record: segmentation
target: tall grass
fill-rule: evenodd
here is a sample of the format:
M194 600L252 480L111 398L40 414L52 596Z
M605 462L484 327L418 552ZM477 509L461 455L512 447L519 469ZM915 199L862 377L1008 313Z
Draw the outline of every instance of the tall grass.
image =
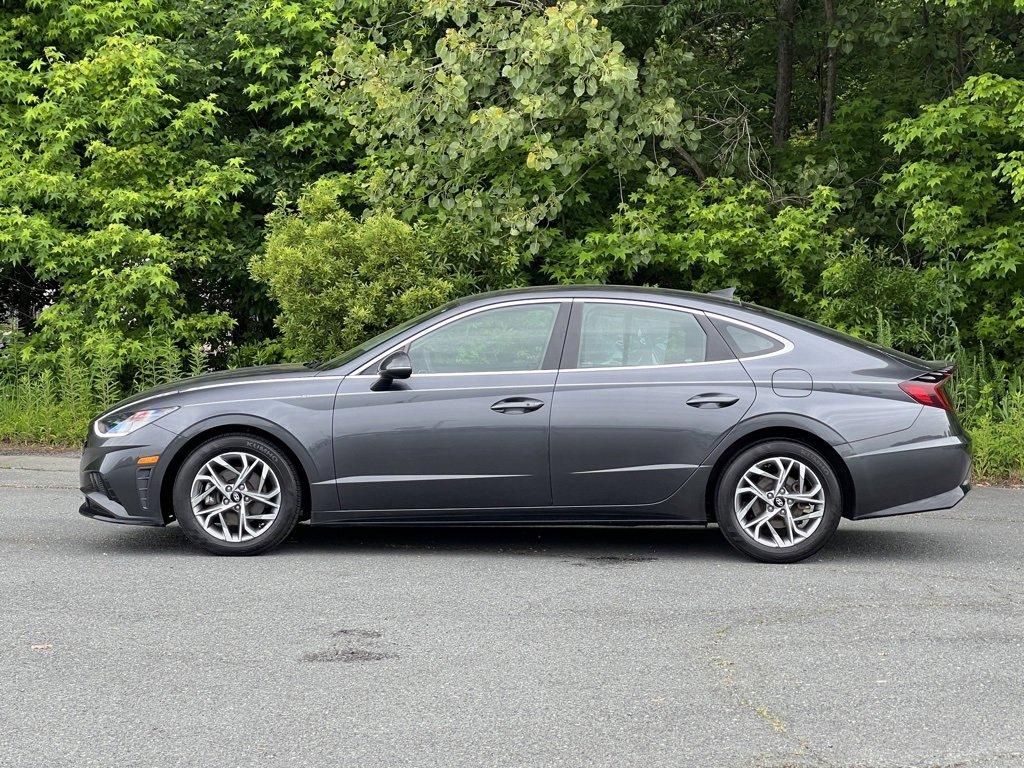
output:
M127 395L186 376L199 375L207 371L206 355L201 347L182 352L172 345L156 345L148 362L130 378L130 386L123 386L123 375L111 350L98 352L88 363L67 346L58 353L55 364L45 365L25 363L17 334L8 334L6 347L0 350L0 443L72 448L82 444L92 419Z
M986 481L1018 484L1024 481L1024 373L1020 366L997 360L982 349L971 351L958 349L952 358L957 366L950 390L958 415L971 436L976 479Z

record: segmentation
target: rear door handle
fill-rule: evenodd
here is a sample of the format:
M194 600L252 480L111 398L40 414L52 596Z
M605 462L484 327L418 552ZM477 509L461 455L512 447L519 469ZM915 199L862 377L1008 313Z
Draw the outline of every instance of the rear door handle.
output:
M738 402L739 397L734 395L722 393L703 393L687 399L686 403L692 407L699 408L722 408L730 406Z
M491 406L491 410L502 413L510 413L514 414L531 412L543 407L544 402L532 398L522 397L511 397L498 401Z

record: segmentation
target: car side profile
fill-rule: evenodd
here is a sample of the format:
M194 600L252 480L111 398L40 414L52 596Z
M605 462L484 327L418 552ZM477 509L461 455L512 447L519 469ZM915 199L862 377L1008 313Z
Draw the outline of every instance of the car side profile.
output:
M649 525L717 524L731 545L757 560L788 563L810 556L825 544L843 517L856 520L952 507L969 491L970 446L943 389L952 368L866 343L803 320L728 298L661 289L572 286L495 292L452 302L368 341L323 364L267 366L216 373L159 387L120 403L92 423L81 462L82 514L109 522L161 526L177 521L190 541L216 554L256 554L280 544L301 520L316 525L386 524Z

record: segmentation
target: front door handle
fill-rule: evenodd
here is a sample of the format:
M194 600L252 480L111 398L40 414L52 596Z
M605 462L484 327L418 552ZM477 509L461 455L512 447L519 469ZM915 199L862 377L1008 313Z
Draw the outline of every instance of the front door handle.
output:
M539 409L544 406L544 402L532 398L522 397L511 397L498 401L491 406L491 410L501 413L510 413L514 414L531 412Z
M692 407L699 408L722 408L730 406L738 402L739 397L734 395L722 393L703 393L690 398L685 402Z

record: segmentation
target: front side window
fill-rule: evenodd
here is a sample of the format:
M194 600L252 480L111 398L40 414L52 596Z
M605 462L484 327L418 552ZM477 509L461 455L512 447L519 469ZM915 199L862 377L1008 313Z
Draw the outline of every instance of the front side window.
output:
M657 307L607 303L588 303L583 306L580 334L579 368L591 368L637 366L655 366L702 362L706 359L707 337L697 318L690 313Z
M461 373L540 370L559 309L558 303L538 303L485 310L454 321L412 342L408 350L414 373Z

